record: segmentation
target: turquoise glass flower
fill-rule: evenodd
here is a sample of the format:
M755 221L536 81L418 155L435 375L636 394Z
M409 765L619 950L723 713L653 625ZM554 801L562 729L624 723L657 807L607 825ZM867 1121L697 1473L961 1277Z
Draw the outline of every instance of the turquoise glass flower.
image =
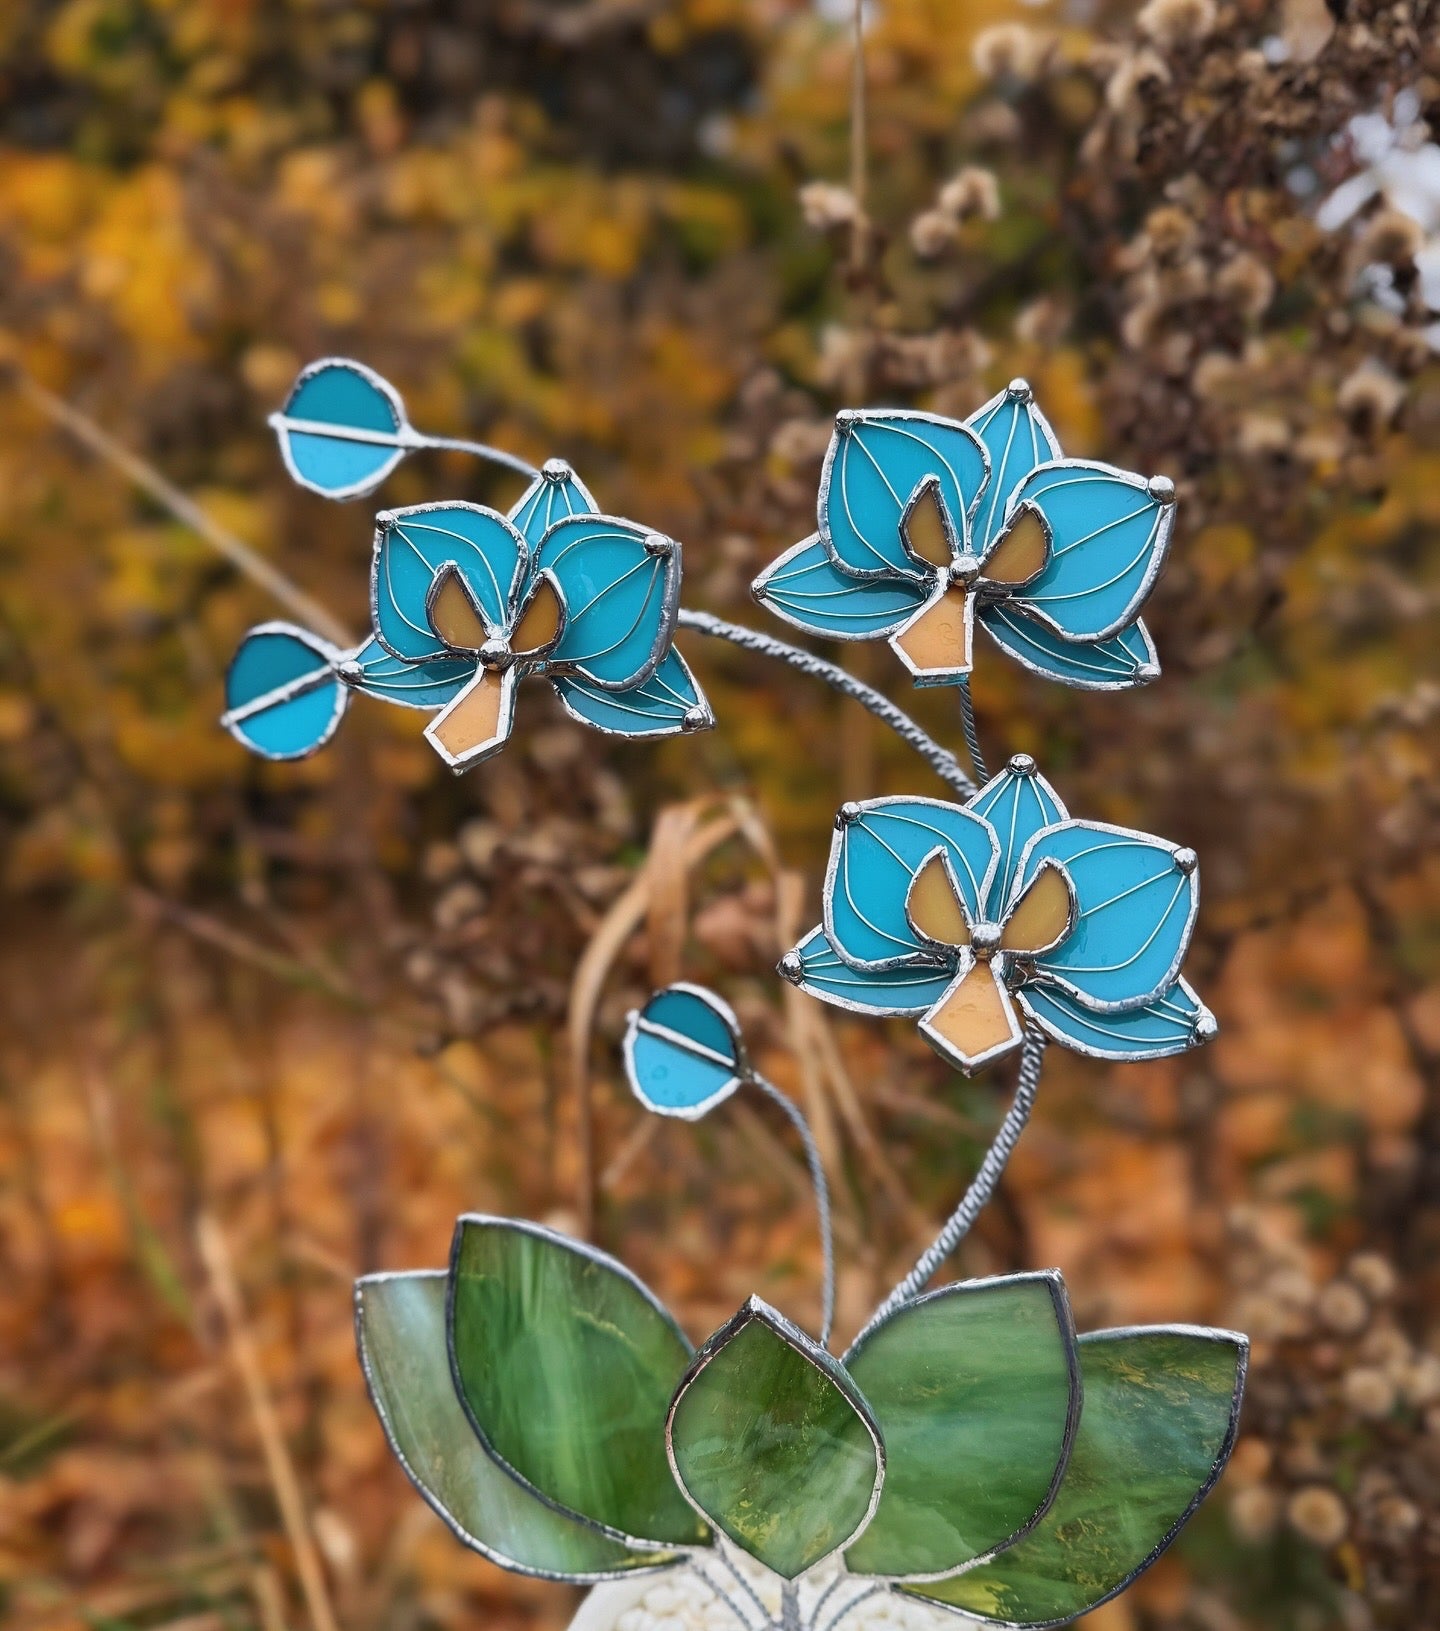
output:
M459 500L379 512L370 584L374 634L348 654L289 624L267 624L247 635L227 675L227 728L250 749L271 759L302 758L329 740L353 691L435 713L424 734L448 765L461 772L499 752L512 733L519 683L530 676L547 679L570 716L607 734L651 738L710 727L714 717L688 666L673 646L681 573L681 545L627 520L605 516L567 464L551 460L508 515Z
M422 1494L462 1542L508 1569L554 1579L591 1583L666 1568L705 1572L718 1547L737 1548L788 1582L835 1563L862 1589L903 1593L996 1625L1059 1625L1113 1597L1160 1555L1218 1478L1233 1444L1248 1350L1242 1335L1192 1327L1129 1328L1077 1336L1063 1282L1054 1270L955 1284L905 1303L869 1328L840 1360L755 1297L696 1351L655 1295L615 1259L533 1223L473 1215L458 1221L449 1272L371 1275L356 1283L357 1343L372 1399L393 1449Z
M781 975L824 1001L857 1012L920 1017L920 1031L939 1053L968 1074L1012 1051L1023 1039L1021 1015L1074 1051L1105 1059L1151 1059L1178 1053L1216 1034L1215 1020L1180 974L1199 899L1195 851L1128 829L1072 818L1029 756L1019 755L964 806L922 798L879 798L840 811L825 882L823 922L780 962Z
M1162 477L1147 479L1094 461L1067 459L1026 382L1018 379L962 423L914 411L846 411L838 415L819 484L818 531L775 561L752 586L759 602L801 629L829 638L855 640L885 637L919 686L959 683L970 673L976 622L1006 652L1037 674L1083 688L1109 690L1145 684L1160 673L1155 648L1138 614L1163 565L1173 529L1174 485Z

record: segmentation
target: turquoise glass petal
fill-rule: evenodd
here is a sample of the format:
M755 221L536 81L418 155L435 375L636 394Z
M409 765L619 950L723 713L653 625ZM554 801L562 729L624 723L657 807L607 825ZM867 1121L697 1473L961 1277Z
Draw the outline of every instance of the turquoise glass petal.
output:
M927 589L913 577L858 577L837 566L824 542L816 535L786 552L755 580L752 590L759 603L794 626L826 638L851 640L885 636L900 626L925 601Z
M355 1283L355 1322L360 1361L372 1401L391 1448L420 1494L461 1542L507 1570L580 1584L611 1579L680 1562L679 1554L636 1550L539 1499L488 1455L468 1422L455 1390L446 1347L446 1272L368 1275Z
M671 647L652 674L638 685L622 691L601 688L591 681L573 677L558 677L553 683L564 709L575 719L611 735L651 738L711 728L715 720L707 699L680 653Z
M688 1120L698 1119L731 1094L743 1082L742 1049L737 1021L730 1009L709 991L679 983L654 994L641 1011L631 1015L623 1046L627 1077L636 1096L651 1111Z
M1061 458L1060 442L1023 382L1016 382L1017 388L1000 392L965 421L986 446L990 461L990 478L981 496L972 522L972 550L981 556L1003 529L1007 501L1021 482L1040 464Z
M404 454L399 435L405 420L400 400L387 383L362 366L345 360L326 360L310 366L300 376L281 414L272 418L291 477L308 488L332 499L359 496L377 486ZM296 429L289 421L336 426L336 434ZM338 434L346 429L363 433L359 438Z
M818 926L794 949L798 967L791 978L799 988L835 1006L877 1017L922 1015L942 996L954 977L950 970L916 967L871 971L857 970L840 957L826 937L823 926Z
M818 509L819 531L841 566L862 574L897 574L922 582L934 574L920 568L903 547L900 522L910 498L928 476L938 479L939 495L959 541L968 536L968 517L987 477L987 456L978 436L961 424L924 413L864 411L838 417L822 471Z
M1142 478L1102 464L1066 460L1037 468L1016 490L1006 520L1023 504L1032 507L1043 519L1052 537L1051 561L1031 583L1015 592L1014 600L1068 641L1092 642L1109 637L1134 620L1157 577L1169 545L1175 513L1172 490L1166 484L1157 498Z
M677 1390L666 1430L675 1469L692 1503L737 1545L784 1578L791 1580L847 1543L871 1517L884 1472L884 1452L873 1416L841 1366L824 1350L762 1301L755 1297L707 1343Z
M1054 1271L957 1284L902 1305L844 1356L843 1362L874 1412L887 1448L886 1481L874 1520L846 1555L846 1566L854 1574L896 1577L934 1576L952 1571L998 1548L1037 1521L1057 1489L1080 1410L1080 1380L1073 1325L1061 1278Z
M929 799L897 797L877 799L861 804L852 820L842 815L833 840L824 896L824 925L830 943L850 965L861 969L893 963L934 961L933 949L916 935L906 914L906 895L917 871L932 851L945 850L973 921L980 920L1000 848L994 829L967 809Z
M356 654L354 660L360 668L362 677L355 683L355 689L390 702L421 709L440 707L452 700L473 677L477 665L475 657L453 655L412 663L394 656L373 636Z
M1144 1007L1116 1013L1096 1014L1059 989L1039 984L1023 988L1017 995L1022 1006L1049 1036L1066 1046L1093 1057L1120 1061L1157 1059L1183 1052L1210 1038L1215 1032L1215 1019L1183 977Z
M1198 873L1193 853L1146 834L1089 822L1071 821L1037 835L1023 856L1012 900L1031 882L1045 859L1061 862L1074 885L1078 916L1072 932L1058 947L1034 960L1038 975L1070 992L1083 1006L1097 1012L1143 1007L1174 983L1190 938L1198 902Z
M253 752L273 760L299 759L314 752L330 738L348 706L349 693L335 671L342 654L305 630L285 623L260 624L246 635L230 664L225 683L226 711L221 721L234 737Z
M622 1537L687 1546L704 1543L708 1534L677 1488L665 1454L665 1421L671 1397L693 1354L675 1322L643 1284L612 1258L548 1229L514 1220L473 1216L459 1219L452 1251L448 1319L452 1363L462 1401L487 1447L530 1486L571 1513L590 1519Z
M1105 640L1083 645L1064 640L1014 603L999 602L979 606L976 619L1001 648L1035 674L1086 690L1123 690L1150 683L1161 673L1157 653L1145 624L1141 618Z
M1049 783L1033 767L1033 761L1018 755L1006 769L991 779L967 804L968 811L986 820L996 832L1000 845L1000 863L988 897L987 914L996 921L1010 894L1021 854L1032 837L1044 828L1066 820L1069 813Z
M993 1561L944 1581L901 1589L984 1621L1005 1626L1046 1627L1065 1624L1116 1596L1163 1553L1219 1477L1232 1448L1247 1359L1247 1339L1234 1333L1185 1327L1099 1331L1079 1339L1084 1392L1082 1414L1066 1474L1053 1505L1031 1533Z
M511 522L494 510L458 501L418 506L385 513L393 519L378 524L372 571L372 610L379 639L394 656L417 662L451 653L428 621L427 597L439 568L452 562L473 595L493 635L509 630L514 599L527 567L527 548Z
M525 539L532 552L537 548L546 531L557 521L575 515L596 513L595 499L569 466L558 460L550 461L509 512L509 518Z
M591 515L560 520L549 529L538 549L535 568L552 570L561 587L569 614L563 636L549 659L553 665L571 665L601 689L623 690L638 685L654 671L669 645L677 614L681 564L680 545L627 520Z

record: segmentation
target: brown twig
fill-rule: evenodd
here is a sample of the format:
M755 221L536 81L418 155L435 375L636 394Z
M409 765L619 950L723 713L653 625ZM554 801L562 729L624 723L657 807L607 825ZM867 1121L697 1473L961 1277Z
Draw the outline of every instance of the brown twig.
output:
M313 1631L338 1631L319 1558L311 1533L301 1489L278 1421L246 1315L227 1244L217 1221L206 1213L199 1218L196 1229L197 1247L226 1326L233 1358L247 1396L281 1517L290 1543Z
M181 523L192 529L237 569L315 631L344 649L357 643L340 620L234 534L219 524L151 464L122 445L87 415L45 387L20 368L11 365L2 377L8 378L25 399L94 454L118 470Z
M850 113L850 187L855 207L852 219L850 250L852 274L858 275L863 271L867 257L868 221L866 209L868 186L866 85L863 16L864 0L853 0L852 71Z

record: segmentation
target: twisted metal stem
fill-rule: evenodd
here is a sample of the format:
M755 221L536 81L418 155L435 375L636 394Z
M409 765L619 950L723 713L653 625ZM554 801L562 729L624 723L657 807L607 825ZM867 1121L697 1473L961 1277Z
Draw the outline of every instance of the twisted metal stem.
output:
M782 1584L781 1597L781 1616L780 1621L781 1631L802 1631L802 1625L799 1602L799 1586L794 1580L787 1580Z
M967 674L961 677L958 686L962 728L970 760L977 782L983 784L989 780L989 774L980 743L969 678Z
M716 1582L704 1567L700 1560L692 1555L689 1566L693 1572L710 1590L718 1602L722 1604L746 1631L764 1631L770 1622L768 1614L764 1615L758 1628L724 1585Z
M801 672L823 681L836 691L860 703L919 753L935 774L964 799L975 793L977 784L967 775L953 753L939 745L913 720L886 697L841 668L809 652L755 630L720 619L710 613L682 608L677 616L679 625L783 662Z
M852 1611L863 1603L887 1592L891 1589L888 1583L881 1581L866 1587L853 1595L844 1603L820 1626L818 1620L818 1613L812 1616L811 1626L813 1631L834 1631L837 1626L847 1618Z
M822 1280L822 1312L820 1334L820 1346L828 1348L833 1325L835 1297L835 1266L830 1197L819 1150L805 1116L789 1097L763 1077L755 1075L750 1078L751 1084L774 1102L791 1122L803 1144L814 1188L823 1259Z
M1047 1039L1037 1028L1027 1025L1019 1067L1015 1097L977 1173L962 1200L910 1273L898 1284L867 1322L856 1341L862 1339L896 1308L918 1295L944 1261L969 1231L995 1189L1034 1108Z

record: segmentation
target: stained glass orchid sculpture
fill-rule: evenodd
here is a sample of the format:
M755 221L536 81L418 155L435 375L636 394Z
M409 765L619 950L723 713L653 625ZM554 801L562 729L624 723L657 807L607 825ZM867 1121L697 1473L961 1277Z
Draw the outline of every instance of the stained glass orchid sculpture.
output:
M981 1212L1030 1116L1049 1039L1099 1059L1156 1059L1212 1036L1216 1022L1181 974L1199 895L1194 851L1130 830L1072 817L1026 755L986 780L967 691L975 623L1031 670L1072 685L1115 690L1154 679L1159 665L1138 613L1164 560L1174 517L1170 483L1066 458L1026 385L1018 380L963 424L915 411L841 413L822 473L817 530L756 582L761 601L809 632L848 640L886 636L918 684L958 684L973 776L887 698L814 654L679 605L680 545L630 521L604 516L571 469L419 434L388 384L360 366L330 358L304 371L275 425L292 476L334 499L367 494L413 449L457 445L534 477L509 514L458 500L379 512L372 568L372 633L349 652L285 623L250 631L228 674L226 726L266 758L300 758L329 738L354 690L435 712L425 736L457 771L488 758L510 737L521 680L545 678L571 715L605 732L653 737L712 724L709 707L672 641L678 623L777 659L857 700L913 747L965 802L891 796L842 807L825 880L822 922L781 961L781 974L826 1002L860 1013L913 1016L940 1055L968 1074L1019 1049L1015 1100L968 1189L934 1241L837 1360L829 1350L836 1286L828 1188L816 1143L798 1107L757 1072L729 1005L694 984L672 984L630 1015L622 1053L632 1093L652 1113L695 1122L744 1089L781 1109L802 1141L815 1189L824 1268L818 1341L754 1296L697 1350L652 1292L616 1259L534 1223L475 1215L459 1220L448 1271L370 1275L356 1283L356 1328L363 1371L388 1441L425 1499L465 1544L512 1571L581 1584L660 1574L703 1583L744 1631L831 1631L872 1597L997 1626L1055 1627L1109 1600L1162 1554L1219 1476L1233 1443L1248 1351L1242 1335L1185 1325L1077 1333L1057 1270L925 1288Z
M1199 901L1195 852L1140 832L1071 817L1029 757L1021 754L964 806L911 797L881 798L841 808L824 887L824 921L781 961L780 973L804 990L836 1006L873 1015L920 1016L920 1032L949 1061L969 1074L1021 1046L1021 1014L1048 1036L1081 1053L1108 1059L1153 1059L1180 1052L1215 1035L1215 1020L1180 973Z
M331 738L354 691L435 713L424 734L444 761L459 773L502 749L513 729L519 683L530 676L549 680L568 715L607 734L650 738L709 728L714 715L673 641L681 576L681 545L629 520L605 516L567 464L551 460L507 515L467 502L430 503L377 514L371 578L372 636L348 653L294 625L267 622L244 639L227 673L225 725L241 743L270 760L306 757ZM330 360L304 372L278 425L288 465L299 480L331 497L349 497L370 489L411 446L456 445L410 433L394 391L359 366Z
M1138 614L1162 567L1173 530L1174 485L1163 477L1147 479L1094 461L1067 459L1026 382L1018 379L963 422L906 410L845 411L838 415L820 479L817 532L781 556L753 584L760 603L797 627L835 640L886 638L918 686L961 683L971 672L973 630L977 622L1008 654L1039 675L1088 689L1122 689L1150 682L1160 673L1155 648Z
M996 1625L1057 1626L1111 1598L1163 1552L1219 1476L1233 1443L1248 1346L1230 1331L1164 1326L1098 1331L1077 1339L1063 1282L1055 1271L963 1282L906 1302L871 1325L840 1360L756 1297L696 1350L658 1299L616 1259L532 1223L472 1215L458 1221L449 1272L370 1275L356 1284L357 1341L372 1399L393 1449L423 1496L462 1541L507 1569L586 1584L662 1569L698 1573L725 1601L742 1593L714 1576L739 1551L781 1581L781 1600L799 1604L798 1584L825 1575L853 1600L890 1591Z

